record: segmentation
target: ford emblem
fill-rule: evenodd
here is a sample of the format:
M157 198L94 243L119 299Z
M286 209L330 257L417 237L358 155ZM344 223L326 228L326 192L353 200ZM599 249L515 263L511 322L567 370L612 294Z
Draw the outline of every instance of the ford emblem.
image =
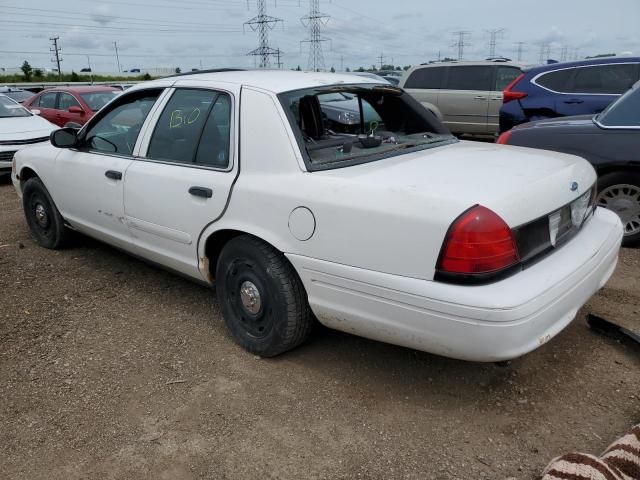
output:
M575 181L571 183L570 188L571 191L577 191L579 187L579 184Z

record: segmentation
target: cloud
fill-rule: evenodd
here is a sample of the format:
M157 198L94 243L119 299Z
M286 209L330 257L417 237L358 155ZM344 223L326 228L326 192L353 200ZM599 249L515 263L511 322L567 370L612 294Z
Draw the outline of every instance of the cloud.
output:
M116 20L113 15L110 15L111 11L110 6L103 4L94 9L90 16L92 20L101 25L104 26Z

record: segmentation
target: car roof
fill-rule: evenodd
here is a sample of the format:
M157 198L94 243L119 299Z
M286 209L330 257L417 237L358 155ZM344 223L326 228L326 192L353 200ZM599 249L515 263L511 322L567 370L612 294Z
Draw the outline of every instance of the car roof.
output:
M175 75L170 78L175 81L186 80L196 83L200 81L204 83L215 81L245 86L255 87L275 93L339 84L355 84L388 83L384 81L379 81L375 79L353 75L332 73L299 71L277 70L266 70L241 70L210 72L195 72L184 75ZM133 86L129 91L137 90L153 83L153 81Z
M514 66L522 69L526 65L509 60L495 59L493 60L465 61L445 61L421 64L413 67L409 70L414 70L422 68L426 68L444 66L489 66L493 65L500 66Z
M601 57L577 61L567 62L560 62L536 66L526 69L526 73L536 73L583 66L606 64L631 63L640 63L640 57L616 56L612 56L610 57Z
M55 87L47 88L42 92L50 92L55 91L62 92L79 93L77 94L86 93L96 92L103 91L118 91L118 89L114 87L108 86L71 86L69 87L65 86L57 86Z

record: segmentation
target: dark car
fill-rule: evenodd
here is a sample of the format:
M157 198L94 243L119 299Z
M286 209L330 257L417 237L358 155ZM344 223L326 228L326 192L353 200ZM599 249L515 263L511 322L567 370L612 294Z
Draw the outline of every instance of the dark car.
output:
M568 117L538 121L518 126L502 134L497 143L538 148L578 155L590 161L598 173L598 188L597 201L599 205L615 212L621 217L625 228L624 246L636 245L640 243L640 82L600 114Z
M500 132L507 131L516 125L540 119L579 115L595 114L602 111L640 79L640 57L608 57L575 62L558 63L527 69L503 91L503 104L500 110Z

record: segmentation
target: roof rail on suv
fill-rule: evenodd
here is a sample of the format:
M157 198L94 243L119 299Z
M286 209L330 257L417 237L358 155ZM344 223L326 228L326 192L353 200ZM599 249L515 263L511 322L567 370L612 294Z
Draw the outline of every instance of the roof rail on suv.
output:
M173 77L193 75L200 74L210 73L233 72L240 71L244 71L247 69L239 68L220 68L216 69L207 69L188 72L173 74L164 78L169 78Z
M499 62L508 62L513 61L509 58L503 57L490 57L486 59L486 61Z

